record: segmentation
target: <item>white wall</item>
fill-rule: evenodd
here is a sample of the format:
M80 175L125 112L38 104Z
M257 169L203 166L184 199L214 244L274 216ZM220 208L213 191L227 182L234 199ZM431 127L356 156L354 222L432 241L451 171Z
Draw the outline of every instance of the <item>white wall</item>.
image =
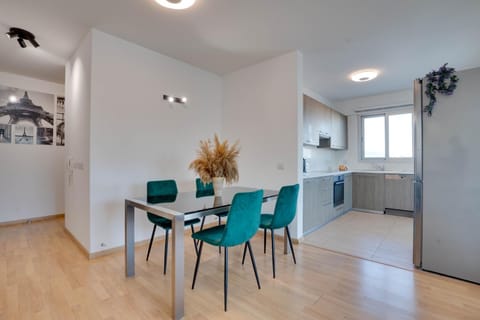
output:
M122 245L124 240L124 198L145 195L146 180L176 178L180 190L193 190L195 174L187 168L196 155L199 140L212 137L215 132L233 141L239 139L242 147L240 158L240 184L268 188L277 188L286 184L302 182L301 166L302 110L301 81L302 59L300 53L294 52L239 71L222 78L218 76L93 29L67 66L67 95L71 97L70 117L74 117L74 110L82 112L75 126L83 134L69 150L67 157L73 159L73 174L68 183L67 209L71 208L73 212L67 212L75 236L87 234L88 240L79 239L91 253ZM152 226L142 213L136 218L136 241L148 239ZM164 94L189 97L188 106L170 105L161 99ZM293 236L301 233L296 222L291 231ZM78 193L85 207L79 207ZM82 227L73 226L75 219ZM83 157L77 153L85 148ZM85 221L89 230L85 231ZM301 209L301 196L298 203Z
M390 160L384 161L360 160L360 113L355 113L356 110L362 110L376 108L380 108L411 105L413 104L413 89L411 90L405 90L378 95L362 97L353 99L335 102L336 108L349 115L348 120L348 148L345 162L350 169L376 169L381 166L386 170L393 170L413 172L413 160Z
M398 91L386 93L378 95L366 96L352 99L336 101L334 103L336 109L340 111L346 115L350 115L355 114L355 111L360 110L374 108L382 108L395 106L412 105L413 103L413 86L412 89Z
M64 158L65 152L64 147L41 145L17 145L13 144L0 144L0 152L1 158L0 175L2 182L0 186L0 223L4 222L28 219L64 213ZM4 72L0 72L0 84L2 85L63 96L64 92L64 85Z
M302 97L302 56L297 51L239 70L224 77L223 135L233 141L240 140L241 148L239 160L239 169L240 177L239 184L247 186L279 189L283 185L298 183L302 181L301 159L302 151L301 147L303 118ZM292 228L292 238L302 233L301 212L299 212ZM299 207L301 208L302 197L300 192Z
M90 159L90 122L91 96L91 59L92 37L90 32L84 39L75 53L66 65L66 97L65 101L66 135L66 159L70 166L67 170L65 188L65 199L66 203L65 218L66 227L88 252L90 247L90 171L89 167Z
M124 198L135 196L144 196L146 192L146 181L155 179L176 179L180 191L194 190L195 173L187 168L190 162L194 159L201 139L213 137L214 132L221 132L222 98L222 79L218 76L107 34L93 30L91 93L90 180L90 220L91 236L90 253L122 245L124 240ZM153 225L147 221L145 214L138 214L136 221L136 240L148 239ZM171 106L162 99L163 94L188 97L188 106L175 105Z

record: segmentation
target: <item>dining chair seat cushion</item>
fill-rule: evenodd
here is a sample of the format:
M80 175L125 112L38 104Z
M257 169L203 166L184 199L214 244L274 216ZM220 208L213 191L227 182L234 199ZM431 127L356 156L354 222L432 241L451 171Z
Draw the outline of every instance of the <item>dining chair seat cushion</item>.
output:
M220 225L210 228L206 229L196 232L192 235L192 238L202 241L214 246L220 246L224 231L225 227L225 225Z
M271 227L274 215L272 214L268 214L262 213L261 215L260 224L260 228L263 229L268 229L273 228Z
M163 228L164 229L171 229L172 227L172 221L163 217L158 216L154 214L147 212L147 216L150 222ZM188 220L184 222L185 226L189 226L200 222L200 219L196 218L197 219Z

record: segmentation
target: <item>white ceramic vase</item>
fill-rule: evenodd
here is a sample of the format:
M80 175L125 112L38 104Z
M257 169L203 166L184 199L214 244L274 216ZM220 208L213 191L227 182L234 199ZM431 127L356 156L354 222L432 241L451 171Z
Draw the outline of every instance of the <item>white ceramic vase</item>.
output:
M215 197L221 197L224 188L225 182L225 178L223 177L214 177L213 176L212 181L214 192Z

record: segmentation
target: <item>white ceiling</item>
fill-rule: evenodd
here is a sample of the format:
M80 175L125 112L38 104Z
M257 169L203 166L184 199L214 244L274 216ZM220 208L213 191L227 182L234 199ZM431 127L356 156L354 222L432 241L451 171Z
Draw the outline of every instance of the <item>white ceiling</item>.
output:
M337 100L410 88L413 80L446 62L458 69L480 66L480 0L240 0L200 0L188 11L174 11L162 8L152 0L0 0L0 32L6 32L11 26L24 28L36 34L41 48L20 49L16 42L0 36L0 71L13 72L56 82L64 82L63 64L73 52L83 36L93 27L221 75L292 50L300 50L304 57L304 86L331 100ZM361 68L379 68L382 73L376 80L366 83L352 83L348 78L348 73Z

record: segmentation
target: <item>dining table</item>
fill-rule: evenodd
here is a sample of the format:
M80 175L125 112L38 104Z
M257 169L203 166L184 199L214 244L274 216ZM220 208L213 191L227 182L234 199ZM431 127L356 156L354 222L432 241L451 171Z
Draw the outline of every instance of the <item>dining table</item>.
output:
M227 187L222 190L222 196L218 197L214 196L205 196L195 191L187 192L180 192L175 195L165 196L160 196L149 198L145 197L125 198L125 269L126 277L133 277L135 274L135 208L139 212L144 214L148 212L166 218L172 221L172 249L171 270L172 319L182 319L185 313L184 306L184 243L185 221L223 212L228 211L232 203L235 194L243 192L249 192L257 190L259 188L243 187ZM278 190L264 190L263 201L266 202L275 199L278 195ZM284 235L284 250L287 250L286 238Z

